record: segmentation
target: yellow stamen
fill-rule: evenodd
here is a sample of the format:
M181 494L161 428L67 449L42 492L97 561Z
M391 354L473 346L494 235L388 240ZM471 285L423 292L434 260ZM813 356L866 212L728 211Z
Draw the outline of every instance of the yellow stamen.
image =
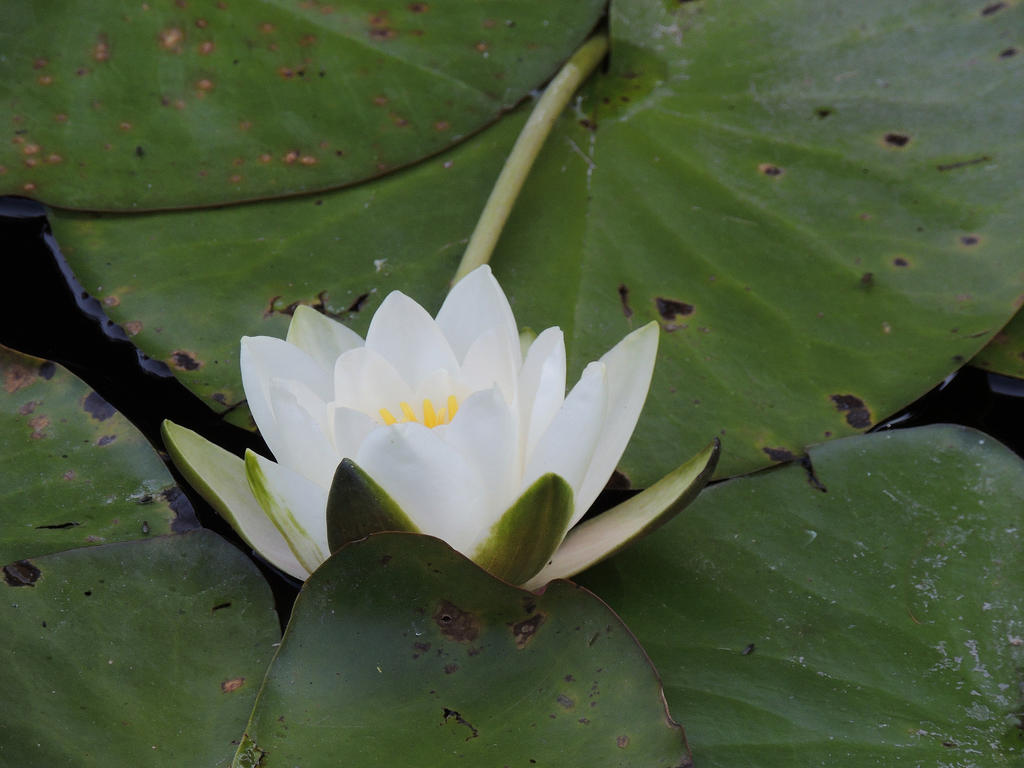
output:
M426 427L431 428L435 427L439 422L434 408L432 402L428 399L424 399L423 404L423 414L424 412L423 422Z
M458 409L458 404L456 396L452 395L447 397L447 408L436 409L432 401L428 398L423 400L423 416L422 423L429 428L450 423ZM421 423L416 413L408 402L403 401L399 403L402 414L402 419L397 418L388 408L380 408L378 412L385 425L414 422Z
M400 403L400 407L405 417L405 422L419 422L409 403L404 401Z

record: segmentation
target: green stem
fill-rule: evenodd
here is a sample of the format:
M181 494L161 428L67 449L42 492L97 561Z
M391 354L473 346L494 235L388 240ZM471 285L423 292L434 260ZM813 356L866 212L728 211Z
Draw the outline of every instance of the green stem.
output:
M550 83L537 103L515 143L493 188L452 281L453 285L477 267L488 262L502 230L528 174L543 144L558 118L579 86L604 57L608 49L608 35L602 34L590 39L574 54Z

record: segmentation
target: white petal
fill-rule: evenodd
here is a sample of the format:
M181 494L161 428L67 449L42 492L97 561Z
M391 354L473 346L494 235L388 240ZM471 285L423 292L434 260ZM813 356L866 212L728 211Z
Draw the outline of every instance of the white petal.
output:
M460 384L470 393L483 390L488 390L495 385L499 387L507 402L514 402L517 396L519 371L520 367L518 338L511 338L499 329L492 328L479 336L470 347L464 358L459 378Z
M242 381L249 409L268 446L278 438L276 434L281 427L276 423L270 401L269 389L271 380L285 377L300 381L325 402L331 398L330 375L309 354L283 340L270 337L261 336L257 337L243 337L241 341L240 362Z
M350 408L338 407L332 404L329 408L330 416L330 431L336 454L339 459L349 458L355 461L360 445L369 433L378 426L377 422L367 414Z
M463 361L474 341L483 332L495 328L511 342L515 342L515 369L520 368L522 359L518 343L519 335L513 313L506 297L487 265L483 265L467 275L452 288L437 315L437 322L447 338L458 360Z
M363 338L343 324L332 319L306 305L300 305L295 309L285 340L305 351L328 372L333 372L335 361L344 352L363 345Z
M413 391L391 363L373 349L363 347L344 353L337 361L334 373L335 405L361 411L375 419L380 419L379 409L388 408L397 416L400 402L412 402Z
M269 398L278 429L271 433L272 441L265 436L268 446L279 463L298 472L311 481L325 489L330 489L335 469L340 459L329 437L329 428L326 422L327 405L299 381L273 379L269 388Z
M481 536L486 536L492 526L513 503L519 494L518 448L517 443L517 418L499 390L493 388L474 394L463 402L451 424L440 432L445 442L474 465L488 495L485 505L478 510L477 518ZM472 541L474 549L478 541Z
M488 492L474 466L453 447L446 444L437 432L414 422L375 429L362 444L356 463L384 489L422 532L441 538L464 554L478 538L481 525L478 512L488 501Z
M271 521L250 490L243 460L205 439L193 431L165 420L162 426L164 442L173 461L189 483L232 527L251 547L270 563L293 576L305 580L310 573L299 564L280 532Z
M328 492L288 468L266 459L248 450L245 459L246 473L251 491L286 541L298 562L311 573L330 555L327 541L326 516L326 505Z
M607 403L607 385L604 363L594 362L589 364L536 446L527 463L521 488L525 489L545 473L552 472L562 477L576 491L582 482L595 450L604 420ZM583 515L587 508L576 501L573 524Z
M390 362L406 382L414 388L436 369L445 369L454 376L458 370L458 364L446 338L434 320L421 306L404 294L396 291L387 296L374 315L367 333L366 346L379 353Z
M439 369L430 374L420 382L413 394L413 398L410 403L418 415L422 415L423 399L429 399L437 412L442 408L447 408L448 396L458 393L453 379L447 370Z
M519 386L519 397L523 462L532 455L537 443L564 401L566 382L566 355L562 331L555 326L542 332L531 345L520 373Z
M652 322L628 335L599 360L607 367L608 389L608 411L595 453L577 496L577 503L585 510L590 506L604 487L622 456L634 430L648 392L656 359L660 330L657 322Z

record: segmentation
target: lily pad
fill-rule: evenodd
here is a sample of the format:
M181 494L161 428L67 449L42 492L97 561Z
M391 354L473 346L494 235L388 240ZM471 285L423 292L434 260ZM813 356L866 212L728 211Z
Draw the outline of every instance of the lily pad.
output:
M620 468L641 488L678 464L706 435L721 434L725 448L718 473L728 476L800 455L806 445L863 431L919 397L979 352L1024 301L1024 273L1020 268L1024 104L1018 96L1024 61L1017 32L1024 27L1024 4L857 1L744 2L639 0L612 3L610 70L592 81L585 100L548 142L491 262L524 324L561 324L575 371L635 326L657 319L663 328L658 367L637 435Z
M0 724L0 764L15 766L227 766L279 634L270 589L246 556L214 534L200 530L189 534L84 548L33 559L5 567L0 625L4 641L0 656L0 683L6 702Z
M197 526L192 508L142 434L85 383L56 364L0 347L0 377L3 381L3 392L0 396L0 501L3 511L0 521L0 563L74 548L117 541L141 539Z
M907 4L819 2L725 4L708 0L676 4L639 0L612 5L612 62L546 145L491 262L522 324L538 329L557 324L566 330L572 376L637 325L656 319L663 329L659 365L635 438L620 468L636 488L650 485L718 433L725 446L718 476L741 473L801 455L806 445L862 431L916 399L977 353L1010 318L1024 295L1018 220L1024 170L1018 139L1024 105L1016 96L1022 61L1008 32L1023 22L1024 5L1006 3L958 7L927 0ZM54 213L54 228L78 277L140 345L219 411L241 401L236 342L242 334L284 335L288 312L299 302L317 306L362 331L378 302L395 287L434 310L523 117L515 114L450 152L398 175L329 195L221 210L103 218Z
M234 766L280 766L442 766L461 759L468 765L563 765L569 755L574 765L613 766L689 766L682 729L668 717L656 674L628 630L591 593L565 581L554 582L541 597L496 580L438 540L415 534L376 534L341 549L308 579L297 601L285 637L264 682Z
M189 207L295 194L359 182L435 154L483 127L544 83L583 40L603 13L603 0L564 2L497 0L436 3L399 0L244 4L209 0L148 2L62 0L41 6L26 0L15 0L0 7L0 34L5 54L0 61L0 101L9 117L0 151L0 191L28 195L62 207L119 210Z
M695 763L708 768L756 765L765 768L820 765L960 765L981 768L1018 764L1024 752L1021 719L1024 708L1024 597L1024 541L1020 501L1024 496L1024 461L983 433L960 427L936 426L843 439L810 449L808 467L795 463L707 488L682 518L584 575L582 581L618 611L643 644L661 674L671 710L686 723Z
M149 357L164 363L184 384L217 411L228 411L244 401L237 358L242 335L285 336L292 312L299 303L313 306L365 333L370 318L388 292L400 288L436 312L447 291L448 283L504 158L526 116L516 114L444 156L376 182L321 196L215 210L174 212L128 216L106 216L50 211L50 218L64 255L82 284Z
M987 345L970 360L971 364L987 371L1007 376L1024 379L1024 314L1018 312L1010 322L992 338Z

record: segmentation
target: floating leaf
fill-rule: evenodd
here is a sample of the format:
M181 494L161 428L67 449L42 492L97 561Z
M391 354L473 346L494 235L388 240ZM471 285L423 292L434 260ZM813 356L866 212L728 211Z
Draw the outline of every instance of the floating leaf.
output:
M992 338L986 346L971 359L971 364L987 371L1017 378L1024 378L1024 314L1018 312L1010 322Z
M4 382L0 400L0 497L3 511L0 517L0 563L68 549L186 530L196 525L192 508L142 434L86 384L56 364L0 347L0 376Z
M199 531L187 534L85 548L37 558L6 567L0 621L4 641L0 656L0 684L7 702L0 723L0 764L15 766L227 766L279 634L270 590L250 561L213 533ZM32 578L11 578L12 566Z
M362 181L437 153L489 123L541 85L586 37L604 10L601 0L562 2L499 0L436 3L399 0L243 4L195 0L190 3L62 0L41 5L15 0L0 7L5 55L0 61L0 99L8 108L7 134L0 144L0 189L7 193L28 194L57 206L112 210L138 210L207 205L308 192Z
M696 764L704 767L824 765L959 765L985 768L1019 763L1024 750L1021 725L1024 654L1024 538L1020 501L1024 496L1024 462L986 435L961 427L937 426L844 439L810 449L810 466L798 463L709 487L680 519L589 572L582 581L619 611L647 650L663 678L672 712L685 721Z
M238 360L241 335L286 336L291 313L300 304L312 305L364 333L374 311L389 291L400 288L436 311L493 181L524 117L517 114L443 157L371 184L316 197L214 210L100 217L52 210L51 219L63 251L85 289L101 301L108 315L152 358L163 362L182 382L215 409L223 412L243 401ZM440 195L446 204L434 205ZM188 310L202 305L202 312Z
M657 319L664 331L650 397L621 468L638 488L646 486L677 465L711 434L723 435L722 475L735 474L800 455L806 445L864 430L919 397L974 355L1005 324L1024 298L1024 273L1020 268L1024 103L1019 96L1024 58L1012 31L1024 28L1024 5L1015 3L865 2L802 0L790 3L640 0L612 3L610 71L595 80L578 113L567 116L541 156L491 263L525 325L560 324L567 333L571 369L577 370L630 329Z
M540 597L499 582L434 538L402 533L374 535L343 548L310 577L296 603L288 629L264 683L234 766L283 766L442 766L462 758L468 765L561 765L570 754L574 765L643 767L689 765L681 729L667 717L656 674L628 631L594 596L567 582L556 582Z

